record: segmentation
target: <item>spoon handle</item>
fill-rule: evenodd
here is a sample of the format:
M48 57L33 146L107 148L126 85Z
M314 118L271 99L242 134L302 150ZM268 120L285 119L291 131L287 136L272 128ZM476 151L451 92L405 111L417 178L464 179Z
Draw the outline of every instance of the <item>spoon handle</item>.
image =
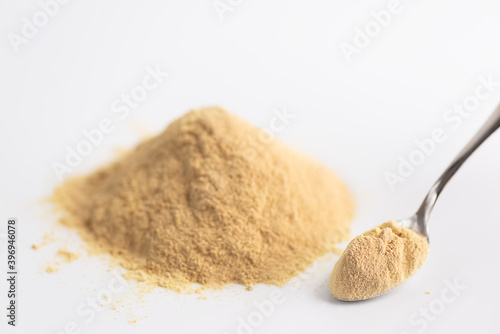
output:
M490 117L458 155L435 183L430 190L416 214L417 224L421 229L423 234L428 237L427 228L427 223L434 206L441 192L449 181L463 164L480 145L492 134L500 127L500 104L495 110Z

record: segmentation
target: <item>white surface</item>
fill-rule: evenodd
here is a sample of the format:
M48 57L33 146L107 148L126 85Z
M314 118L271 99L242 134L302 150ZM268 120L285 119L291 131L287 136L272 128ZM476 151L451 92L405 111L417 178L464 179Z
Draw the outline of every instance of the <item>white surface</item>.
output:
M339 43L352 41L355 27L370 21L370 11L386 8L388 1L242 1L222 22L212 7L212 1L72 1L63 6L55 17L15 54L6 36L10 32L20 33L23 16L29 17L40 9L36 1L2 1L0 12L0 92L1 220L11 216L19 218L20 274L19 327L7 328L2 310L0 333L61 333L74 321L82 333L135 333L149 331L172 333L237 333L239 321L255 315L254 303L269 299L274 287L258 286L251 292L236 286L221 291L205 293L206 301L158 289L137 302L134 285L120 293L116 311L106 307L91 321L77 313L79 305L94 297L113 279L104 260L84 257L51 275L43 272L59 246L78 248L78 239L55 229L61 240L36 252L29 246L40 243L55 217L43 212L38 202L59 183L51 166L54 161L64 162L67 145L74 148L84 137L82 131L97 127L103 118L111 118L116 127L70 175L87 172L111 159L115 147L131 147L142 138L137 125L155 134L190 108L218 104L259 126L268 127L275 108L285 108L297 116L277 137L321 160L342 175L356 194L358 209L352 228L354 236L388 219L406 217L415 211L429 187L500 100L500 86L456 130L442 118L447 109L474 93L480 76L500 79L500 3L493 1L403 1L403 11L348 64L342 55ZM251 333L445 333L498 332L500 236L500 134L496 134L481 148L451 182L440 199L431 220L431 254L422 269L407 284L384 296L363 303L338 303L328 294L327 281L337 257L322 261L308 276L281 289L286 299ZM383 173L397 169L399 154L407 157L416 147L413 141L427 138L439 126L448 136L413 174L391 192ZM122 121L112 111L112 102L141 82L148 67L158 65L171 75ZM443 303L441 293L447 293L445 280L467 286L452 303ZM440 315L422 321L419 312L430 307ZM6 303L4 278L0 284L1 304ZM1 241L1 262L5 261L5 241Z

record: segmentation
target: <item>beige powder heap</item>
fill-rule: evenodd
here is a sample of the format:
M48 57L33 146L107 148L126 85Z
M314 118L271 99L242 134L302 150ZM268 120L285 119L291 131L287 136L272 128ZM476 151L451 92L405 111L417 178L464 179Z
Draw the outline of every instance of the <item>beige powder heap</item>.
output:
M363 300L383 293L404 282L408 277L412 276L425 260L429 251L429 245L426 237L410 229L403 227L393 220L379 226L353 239L349 244L335 266L331 276L329 285L332 295L341 300Z
M181 290L191 283L199 283L208 287L220 287L228 283L238 283L250 287L258 283L282 285L302 271L319 256L335 249L336 244L347 239L349 235L348 223L353 219L354 202L350 192L336 175L315 161L268 137L266 133L219 108L206 108L190 112L174 122L161 134L142 143L131 152L110 165L87 176L68 180L54 192L53 200L62 212L62 223L77 228L93 248L110 254L125 267L132 270L130 277L148 281L175 290Z

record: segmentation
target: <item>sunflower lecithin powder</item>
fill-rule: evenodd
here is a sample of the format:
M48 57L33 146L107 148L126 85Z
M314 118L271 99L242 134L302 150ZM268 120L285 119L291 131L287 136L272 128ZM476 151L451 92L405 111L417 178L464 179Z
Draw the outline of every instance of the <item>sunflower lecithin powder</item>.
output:
M267 136L264 132L220 108L213 107L192 111L172 123L159 135L143 142L129 153L111 164L83 177L69 179L56 189L53 199L62 214L61 222L78 229L92 248L109 254L132 273L131 277L140 278L170 289L181 290L191 283L198 283L208 287L220 287L229 283L239 283L250 288L257 283L282 285L302 271L318 257L335 249L335 245L349 238L349 224L353 217L354 202L350 192L336 175L312 159Z

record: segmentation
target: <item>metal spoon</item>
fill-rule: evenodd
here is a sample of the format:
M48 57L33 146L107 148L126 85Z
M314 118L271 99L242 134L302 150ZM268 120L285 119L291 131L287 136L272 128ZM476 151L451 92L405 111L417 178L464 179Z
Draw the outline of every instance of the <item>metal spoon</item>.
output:
M448 182L455 174L463 164L484 141L500 127L500 104L485 123L468 143L434 184L421 205L416 214L408 218L396 221L401 225L414 230L424 235L429 241L428 228L428 221L437 200L442 191Z
M500 127L500 104L482 127L468 143L434 184L421 205L416 214L406 219L396 221L404 227L409 228L425 236L429 241L428 230L428 221L437 199L448 182L463 164L482 143L493 133ZM342 301L356 301L369 299L388 292L388 290L379 294L363 299L347 299L335 297Z

